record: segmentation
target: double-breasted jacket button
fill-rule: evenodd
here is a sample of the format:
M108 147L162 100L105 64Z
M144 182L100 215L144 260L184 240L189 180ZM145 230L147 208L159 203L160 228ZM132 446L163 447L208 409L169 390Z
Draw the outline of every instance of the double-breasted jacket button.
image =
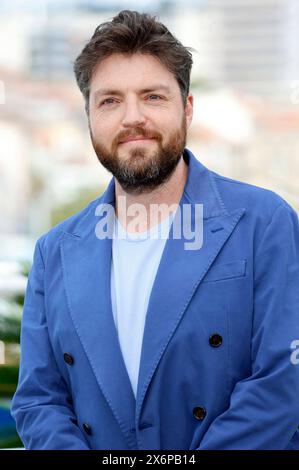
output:
M64 361L69 365L73 365L74 361L73 357L68 353L64 353L63 358L64 356Z
M200 406L199 407L195 407L193 410L193 416L198 420L202 420L204 419L206 415L206 411L204 407Z
M86 434L90 435L92 434L92 430L90 425L88 423L84 423L83 426L83 428Z
M221 346L222 342L222 336L216 333L216 334L211 335L209 339L209 343L212 347L216 348L220 346Z

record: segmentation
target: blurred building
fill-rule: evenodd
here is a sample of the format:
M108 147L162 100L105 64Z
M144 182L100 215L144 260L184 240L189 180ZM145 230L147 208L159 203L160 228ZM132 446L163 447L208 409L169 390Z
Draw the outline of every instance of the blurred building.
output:
M201 22L198 27L201 31L199 35L201 41L199 45L202 64L201 73L210 83L221 84L255 93L259 93L270 96L274 99L289 99L291 82L299 77L299 59L298 48L299 26L299 0L207 0L201 11Z
M290 106L289 104L273 102L245 93L224 89L216 91L206 92L198 91L194 92L196 110L189 137L190 148L194 150L201 161L210 168L222 175L270 189L275 191L284 198L299 212L299 106Z

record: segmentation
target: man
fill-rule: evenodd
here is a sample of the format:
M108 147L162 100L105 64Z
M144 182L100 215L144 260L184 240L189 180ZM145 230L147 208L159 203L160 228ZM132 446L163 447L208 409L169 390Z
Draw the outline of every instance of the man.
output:
M294 210L276 193L220 176L204 167L186 147L186 132L192 120L193 98L189 91L192 54L150 15L124 10L110 22L100 25L75 62L76 79L85 99L91 138L98 159L114 176L104 194L81 211L52 229L38 240L27 289L22 322L20 378L11 409L25 447L33 449L298 449L299 398L299 223ZM167 237L152 236L157 227L165 230ZM199 237L194 247L186 233ZM150 218L158 204L160 219ZM175 229L184 228L180 236L174 236ZM135 215L136 207L139 211L137 224Z

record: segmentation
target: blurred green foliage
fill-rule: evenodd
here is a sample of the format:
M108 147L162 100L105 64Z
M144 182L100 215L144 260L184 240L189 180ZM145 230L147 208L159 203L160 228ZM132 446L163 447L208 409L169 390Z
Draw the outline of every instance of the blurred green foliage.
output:
M15 392L18 380L18 377L19 369L18 365L1 365L0 368L0 397L3 398L11 398Z
M8 316L0 315L0 340L6 343L19 343L20 341L20 336L21 320L20 316L14 315L16 316Z
M63 221L67 218L75 214L81 210L93 200L98 198L103 192L105 187L100 185L95 188L87 188L83 190L79 191L66 203L56 208L52 211L51 218L51 225L54 226Z
M13 395L17 387L19 370L19 349L21 325L21 314L24 301L24 294L17 294L5 302L2 303L3 311L0 311L0 341L3 341L5 345L5 355L8 363L0 365L0 397L4 401L0 403L1 407L2 413L9 413L9 409L8 405L4 406L3 403L9 402ZM24 447L13 424L9 425L0 423L0 448L11 448ZM22 262L20 265L20 274L28 277L31 265L29 262Z

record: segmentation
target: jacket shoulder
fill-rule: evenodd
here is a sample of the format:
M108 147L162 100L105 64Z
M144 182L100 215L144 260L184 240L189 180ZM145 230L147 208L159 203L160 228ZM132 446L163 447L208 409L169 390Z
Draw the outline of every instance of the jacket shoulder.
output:
M269 189L226 177L218 174L218 173L211 171L211 175L215 181L221 198L228 210L233 210L242 207L244 207L248 213L262 217L264 221L270 221L274 213L278 207L282 206L289 212L294 213L295 211L286 200L274 191Z
M47 247L51 246L56 243L63 237L64 233L69 233L74 235L72 236L76 236L76 229L84 220L86 218L95 211L95 209L100 202L101 196L99 197L89 203L82 209L76 213L57 224L40 236L37 240L36 244L41 246L42 250Z

